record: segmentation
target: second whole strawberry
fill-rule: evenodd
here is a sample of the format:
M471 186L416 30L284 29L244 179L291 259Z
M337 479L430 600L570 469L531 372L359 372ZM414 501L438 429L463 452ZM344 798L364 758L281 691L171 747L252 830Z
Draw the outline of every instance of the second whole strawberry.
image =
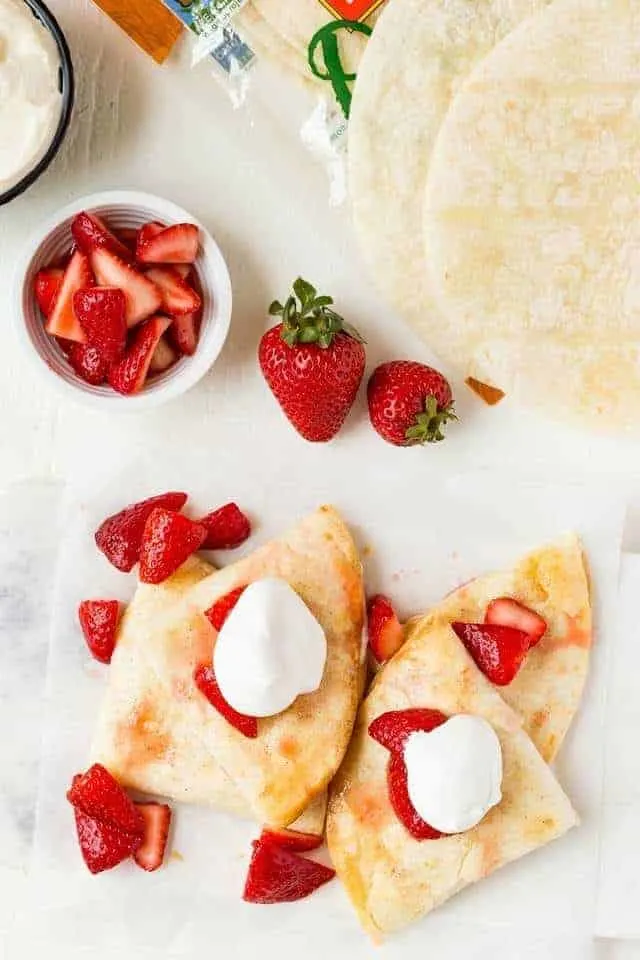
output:
M397 446L409 446L442 441L444 437L444 428L449 421L457 419L454 408L452 391L448 382L440 372L419 362L402 360L385 363L376 368L369 380L367 391L370 420L377 433L390 444Z

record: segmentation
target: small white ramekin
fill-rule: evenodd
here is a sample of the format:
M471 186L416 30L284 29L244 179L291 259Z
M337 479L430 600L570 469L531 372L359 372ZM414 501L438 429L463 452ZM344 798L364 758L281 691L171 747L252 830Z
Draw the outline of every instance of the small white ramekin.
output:
M44 224L31 239L16 265L13 301L16 332L25 350L50 383L83 402L120 412L133 412L153 408L181 395L203 378L220 354L229 331L232 308L231 282L224 258L218 246L206 228L184 209L162 198L135 191L111 191L84 197L66 207ZM196 223L201 232L200 254L194 265L202 292L203 305L199 342L193 357L182 357L173 367L149 381L140 393L129 396L120 395L109 386L91 386L73 371L56 341L45 332L43 319L34 296L34 280L38 271L65 256L72 246L71 223L75 215L84 209L104 219L115 229L137 229L148 221L157 220L167 224L186 222Z

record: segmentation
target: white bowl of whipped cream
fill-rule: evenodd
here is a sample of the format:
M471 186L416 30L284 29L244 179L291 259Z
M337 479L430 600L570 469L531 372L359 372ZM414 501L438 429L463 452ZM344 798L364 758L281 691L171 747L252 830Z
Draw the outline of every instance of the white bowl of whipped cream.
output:
M73 105L74 87L72 62L66 40L56 20L41 0L0 0L0 205L7 203L22 193L40 177L58 151L67 129Z

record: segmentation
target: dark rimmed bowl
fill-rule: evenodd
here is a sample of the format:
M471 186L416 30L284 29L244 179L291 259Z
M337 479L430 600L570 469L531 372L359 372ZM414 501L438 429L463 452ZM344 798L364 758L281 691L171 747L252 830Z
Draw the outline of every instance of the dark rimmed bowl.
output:
M26 191L43 173L47 169L58 152L66 134L73 109L75 88L73 64L66 39L55 17L41 0L24 0L26 6L30 8L34 16L39 20L52 36L57 47L60 59L59 86L62 96L62 105L60 119L55 134L47 151L35 167L16 184L7 191L0 194L0 206L8 203Z

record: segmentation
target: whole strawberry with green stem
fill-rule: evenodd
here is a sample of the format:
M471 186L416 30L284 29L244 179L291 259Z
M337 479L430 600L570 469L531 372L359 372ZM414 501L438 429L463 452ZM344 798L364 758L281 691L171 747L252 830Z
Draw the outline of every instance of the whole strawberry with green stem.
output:
M332 309L333 299L328 296L318 296L316 288L299 277L293 285L293 292L284 304L276 301L270 305L270 315L282 317L282 321L263 335L259 347L259 363L265 379L291 424L306 439L313 442L325 442L333 438L341 428L355 400L365 369L365 351L361 335Z
M444 428L449 421L458 419L455 413L451 387L443 375L433 368L417 362L404 360L385 363L377 367L370 378L367 389L370 420L374 428L383 439L396 446L407 446L442 441L444 437Z

